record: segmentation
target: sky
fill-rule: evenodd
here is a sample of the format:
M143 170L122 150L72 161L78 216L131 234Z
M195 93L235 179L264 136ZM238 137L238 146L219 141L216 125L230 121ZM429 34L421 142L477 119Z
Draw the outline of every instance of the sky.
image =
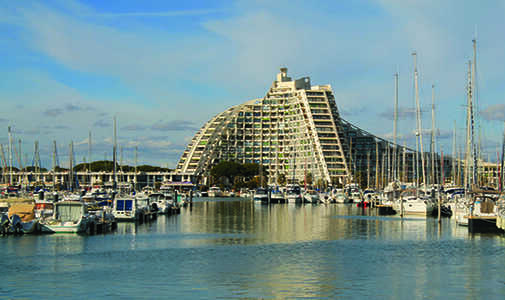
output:
M190 140L204 123L229 107L265 95L280 67L287 67L289 76L296 78L310 76L312 84L331 84L342 117L363 129L382 137L393 139L394 73L399 72L399 142L414 148L414 89L412 52L416 51L419 76L419 90L425 133L431 128L432 84L434 88L439 152L452 153L453 130L456 123L458 149L464 144L466 92L468 62L473 56L472 39L477 38L477 131L485 158L495 159L503 138L505 114L505 39L501 38L505 29L505 1L419 0L291 1L177 1L151 0L83 1L71 0L21 1L0 0L0 129L0 142L7 152L8 126L12 127L14 142L20 140L23 164L32 165L35 141L39 141L42 166L51 167L54 140L56 144L60 166L68 166L70 142L74 143L74 157L78 163L88 160L88 133L92 134L92 160L112 159L113 116L117 117L119 156L124 164L134 165L134 150L137 146L139 164L150 164L173 168ZM425 134L425 150L429 136Z

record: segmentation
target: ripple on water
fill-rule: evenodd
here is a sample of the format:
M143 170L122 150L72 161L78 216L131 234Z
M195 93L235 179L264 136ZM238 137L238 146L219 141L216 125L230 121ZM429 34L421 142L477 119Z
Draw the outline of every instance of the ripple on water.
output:
M458 228L449 220L443 220L441 231L435 219L382 217L350 205L306 206L276 205L268 207L256 205L250 201L222 201L196 202L177 216L162 217L153 223L144 225L122 224L114 234L90 236L64 236L50 235L16 238L7 237L0 240L0 267L3 271L0 275L0 298L162 298L312 298L399 299L414 298L445 299L480 298L503 299L505 294L503 275L505 264L504 238L496 235L468 235L465 229Z

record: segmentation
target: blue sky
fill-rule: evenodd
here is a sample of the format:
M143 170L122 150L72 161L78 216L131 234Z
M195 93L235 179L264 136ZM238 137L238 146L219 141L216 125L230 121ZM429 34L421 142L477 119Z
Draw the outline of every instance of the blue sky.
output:
M0 101L3 109L0 113L0 124L4 129L0 143L7 144L7 126L13 126L16 140L22 138L24 156L32 163L34 141L39 140L43 165L50 166L52 140L56 140L62 165L68 164L68 144L74 140L77 162L87 156L87 136L91 129L93 137L93 160L111 158L112 118L117 115L119 142L123 149L123 162L133 164L133 148L139 147L139 162L174 167L185 146L201 125L217 113L253 98L264 96L280 67L287 66L291 77L310 76L313 84L331 84L343 117L364 129L381 136L391 138L395 71L400 73L400 108L402 115L399 132L403 140L412 147L414 123L411 112L414 105L412 50L417 52L424 129L430 127L431 85L435 84L437 125L440 132L439 143L446 154L451 152L453 124L457 122L459 143L464 141L466 65L472 54L472 38L478 37L478 86L479 116L483 148L493 160L501 143L505 118L504 83L505 40L501 38L505 25L505 2L497 1L372 0L342 1L81 1L72 0L22 1L0 0Z

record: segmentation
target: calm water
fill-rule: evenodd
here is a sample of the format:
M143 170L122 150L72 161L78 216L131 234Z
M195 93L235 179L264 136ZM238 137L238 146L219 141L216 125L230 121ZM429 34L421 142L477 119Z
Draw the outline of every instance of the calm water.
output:
M435 219L396 218L374 216L373 211L363 210L350 205L300 206L283 204L264 206L249 201L228 199L224 201L199 201L184 209L179 216L161 217L153 223L144 225L120 224L118 230L111 234L90 236L68 235L44 235L0 238L0 298L38 298L51 299L75 297L80 298L145 298L149 299L250 298L433 299L505 299L505 238L499 235L469 235L466 228L456 226L449 220L444 220L441 231Z

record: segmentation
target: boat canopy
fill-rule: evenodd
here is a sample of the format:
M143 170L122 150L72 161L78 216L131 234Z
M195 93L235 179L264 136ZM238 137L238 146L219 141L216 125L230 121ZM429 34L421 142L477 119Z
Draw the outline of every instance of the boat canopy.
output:
M55 215L57 219L63 222L78 222L81 218L83 215L83 207L81 203L57 203L55 210Z

